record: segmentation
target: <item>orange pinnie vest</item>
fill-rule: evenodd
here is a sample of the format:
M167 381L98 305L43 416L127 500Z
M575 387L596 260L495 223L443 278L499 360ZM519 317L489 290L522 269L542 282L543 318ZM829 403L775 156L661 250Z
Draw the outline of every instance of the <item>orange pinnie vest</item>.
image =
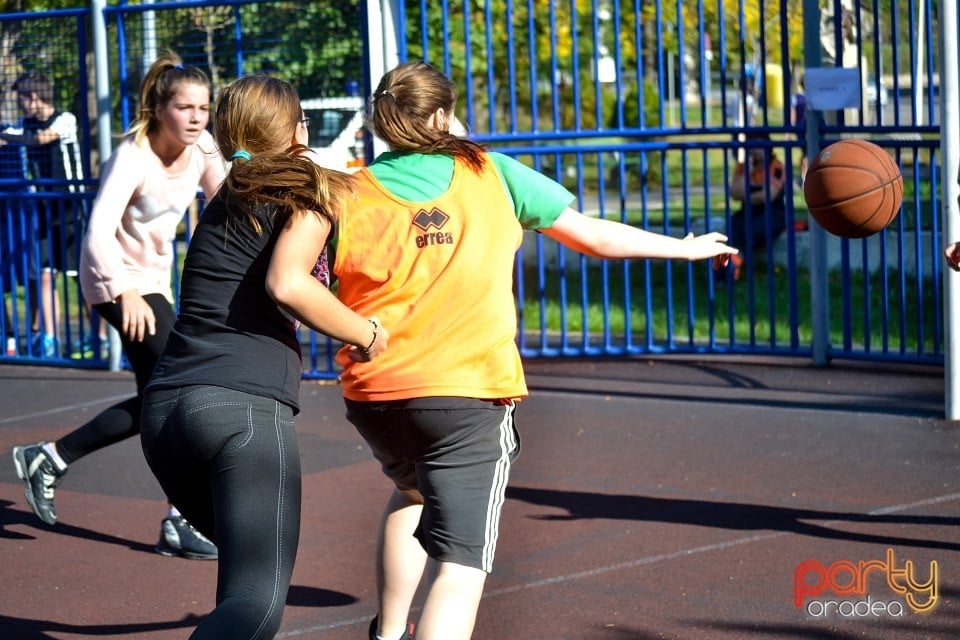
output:
M339 279L338 298L363 316L376 316L389 332L389 348L372 363L354 363L342 349L336 358L343 368L341 379L345 398L363 401L381 401L433 396L457 396L490 399L518 398L528 395L515 339L517 319L513 290L514 257L522 238L522 229L493 162L488 157L479 175L457 159L449 189L437 199L416 203L397 198L379 183L367 168L356 174L358 198L347 205L338 222L338 241L334 270Z

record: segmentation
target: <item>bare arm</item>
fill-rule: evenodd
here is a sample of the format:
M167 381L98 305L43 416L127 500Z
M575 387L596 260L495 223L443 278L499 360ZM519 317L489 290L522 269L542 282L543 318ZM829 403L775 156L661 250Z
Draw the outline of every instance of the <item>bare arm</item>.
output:
M363 317L342 304L311 272L330 231L330 222L311 212L298 212L293 215L279 236L268 268L266 287L268 294L284 309L312 329L353 346L350 358L362 361L371 359L386 349L389 333L373 319Z
M544 234L572 249L592 257L612 259L644 258L661 259L681 259L691 261L726 256L739 252L725 244L727 238L722 234L714 232L698 236L691 235L682 239L651 232L614 221L590 217L569 208L563 212L552 226L542 230Z

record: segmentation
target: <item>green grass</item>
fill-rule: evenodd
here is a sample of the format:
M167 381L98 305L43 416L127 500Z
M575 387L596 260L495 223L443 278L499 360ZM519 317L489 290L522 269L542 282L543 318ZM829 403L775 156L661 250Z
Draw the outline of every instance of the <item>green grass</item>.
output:
M791 275L779 266L770 271L763 262L757 262L753 287L741 280L729 288L725 280L716 280L711 293L705 264L693 265L690 276L684 263L650 262L648 272L642 260L631 264L626 274L620 263L609 262L604 270L598 261L590 260L585 283L576 275L568 275L564 281L558 272L546 270L541 287L535 266L524 269L523 330L538 331L543 317L548 332L589 333L592 341L605 333L622 337L628 320L624 306L629 286L629 321L634 344L707 344L713 334L718 345L756 346L783 349L802 348L812 340L809 276L804 268ZM902 301L896 273L890 272L886 281L854 271L846 290L838 273L830 274L830 343L848 348L929 353L936 352L935 308L931 297L935 284L927 278L920 287L911 285ZM700 188L669 190L666 206L654 201L645 211L632 206L625 211L627 222L660 231L667 215L673 234L678 233L686 220L703 221L708 208L713 218L725 215L723 180L723 150L712 149L705 152L690 152L686 167L690 184L701 184L706 171L712 186L708 197ZM80 316L80 301L75 279L58 277L57 288L65 293L69 316L75 322ZM679 185L681 154L668 154L668 173L674 186ZM807 216L801 192L794 188L794 217L801 220ZM905 201L904 219L924 219L930 212L915 213L913 201ZM20 314L25 310L22 286L17 291ZM566 287L566 299L560 297L561 288ZM919 301L916 291L923 291L924 299ZM74 323L71 338L78 339ZM185 252L180 248L180 266ZM568 259L579 259L568 251ZM791 318L798 319L794 329Z
M627 323L625 300L630 300L629 319L633 344L708 345L712 333L718 345L756 346L787 350L809 346L812 338L809 272L801 267L792 276L783 266L770 267L758 258L752 283L744 277L728 286L727 279L715 276L711 292L707 264L657 261L607 262L587 259L586 280L582 280L579 273L568 269L566 277L556 270L525 266L522 275L525 294L521 314L522 330L538 332L544 318L548 334L563 330L581 340L586 329L593 344L607 333L621 342ZM899 286L898 273L889 270L885 282L878 273L866 279L860 270L852 273L846 288L838 271L829 274L830 344L857 350L862 349L933 353L936 347L935 310L931 299L935 284L927 277L920 286ZM66 290L69 317L75 322L81 313L75 278L57 278L58 291ZM18 310L25 311L23 287L18 288ZM796 335L791 324L791 313L797 318ZM567 251L567 260L580 260L577 255ZM79 339L74 325L72 339ZM566 289L565 305L560 293ZM901 288L908 292L901 300Z
M585 329L594 343L606 333L622 338L627 326L626 299L630 300L629 319L633 343L708 345L711 329L719 345L758 346L788 349L810 345L812 335L809 273L799 268L792 279L783 267L769 268L758 261L752 285L744 278L729 285L725 279L716 279L711 293L706 264L687 265L682 263L636 262L625 269L618 263L608 263L605 269L599 261L590 261L585 281L576 273L564 277L557 271L544 271L542 284L535 266L526 267L523 274L525 294L521 316L524 331L537 331L544 317L548 332L564 330L581 338ZM895 273L890 272L885 284L878 273L866 279L861 271L853 273L846 289L839 272L833 272L829 282L831 344L851 348L883 348L884 336L889 336L886 350L934 352L934 318L929 300L919 300L914 289L901 301ZM797 317L796 335L792 335L791 312ZM923 288L929 298L933 285L928 278ZM606 313L603 298L605 280L609 296ZM888 316L889 326L883 327L884 316ZM565 288L566 304L560 294Z

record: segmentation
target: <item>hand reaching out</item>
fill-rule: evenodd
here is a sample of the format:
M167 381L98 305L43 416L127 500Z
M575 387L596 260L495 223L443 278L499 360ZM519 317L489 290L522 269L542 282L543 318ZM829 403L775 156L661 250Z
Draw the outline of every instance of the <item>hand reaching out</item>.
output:
M713 268L718 269L725 266L729 263L731 255L737 255L740 251L726 244L728 237L718 232L710 232L696 237L692 232L684 237L684 242L689 243L687 260L694 261L709 258L713 258Z

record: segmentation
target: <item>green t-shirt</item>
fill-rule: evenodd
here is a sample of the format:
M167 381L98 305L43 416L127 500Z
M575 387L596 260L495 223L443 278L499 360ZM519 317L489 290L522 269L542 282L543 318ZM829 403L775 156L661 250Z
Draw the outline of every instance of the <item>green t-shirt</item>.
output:
M575 197L562 185L512 158L498 152L491 152L487 155L494 163L500 175L502 184L513 203L518 220L525 229L537 230L552 226L561 213L574 202ZM451 155L396 152L390 151L380 155L368 168L379 182L399 198L415 202L422 202L436 198L446 191L452 178L454 163Z

